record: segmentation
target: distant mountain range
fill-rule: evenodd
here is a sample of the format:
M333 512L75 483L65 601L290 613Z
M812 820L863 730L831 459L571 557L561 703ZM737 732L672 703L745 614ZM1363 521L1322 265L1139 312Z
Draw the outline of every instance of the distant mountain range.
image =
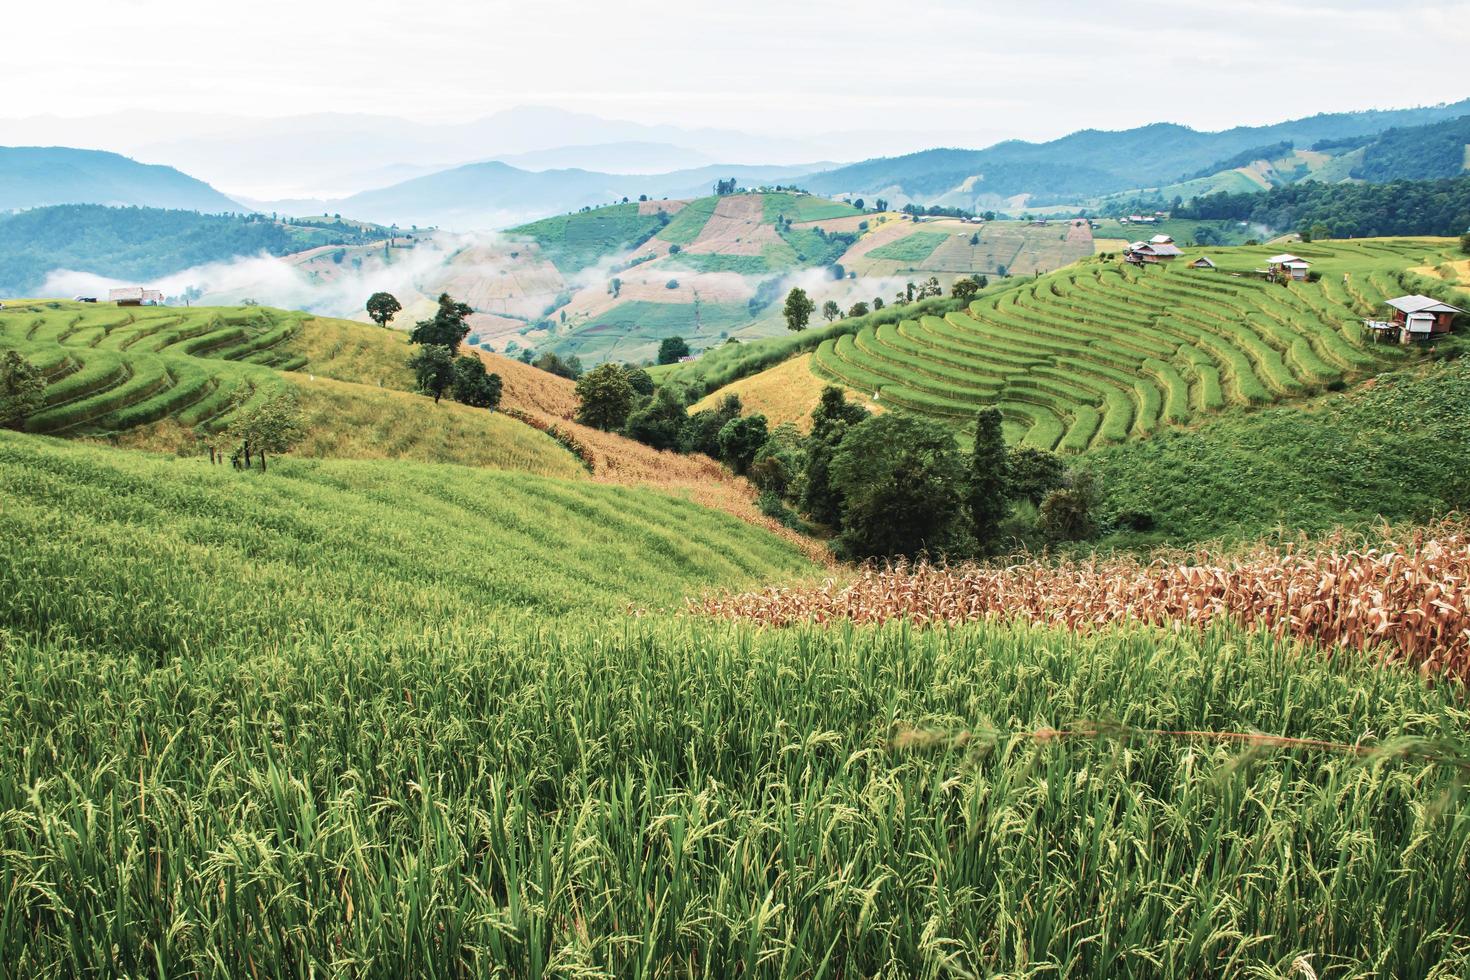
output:
M241 206L209 185L168 166L143 164L115 153L59 147L0 147L0 211L64 204L130 205L209 212L241 211Z
M688 198L707 193L716 180L732 177L745 186L797 183L816 194L884 199L892 206L914 203L1012 211L1051 205L1081 206L1134 197L1188 198L1217 190L1262 190L1311 178L1322 181L1442 178L1464 173L1470 136L1470 100L1424 108L1325 114L1270 125L1204 132L1165 122L1121 131L1085 130L1048 142L1005 141L981 150L942 148L842 165L824 162L759 165L738 162L761 148L786 153L806 144L764 141L740 146L746 135L725 130L646 126L557 110L521 108L461 126L428 126L380 117L327 115L258 123L248 132L221 131L170 143L154 143L151 150L213 167L227 160L237 172L316 173L359 151L357 181L373 188L342 197L232 198L170 166L148 166L114 153L60 148L0 149L0 211L63 203L127 204L212 211L253 209L284 214L341 214L378 223L465 230L497 228L628 198ZM490 145L516 149L500 158L439 168L425 161ZM417 161L392 164L388 153ZM679 166L715 158L727 163Z
M1361 139L1363 145L1389 130L1440 124L1470 115L1470 99L1451 104L1425 108L1326 114L1261 127L1240 127L1218 132L1202 132L1166 122L1117 132L1084 130L1044 144L1009 140L983 150L936 149L895 157L869 160L808 177L805 186L814 193L884 195L891 201L974 207L1022 206L1060 202L1070 203L1127 190L1171 184L1213 166L1222 171L1231 158L1287 142L1305 148L1321 141ZM1387 179L1392 167L1373 170L1373 179ZM1447 177L1454 173L1413 173L1417 176ZM1432 137L1443 143L1443 133Z

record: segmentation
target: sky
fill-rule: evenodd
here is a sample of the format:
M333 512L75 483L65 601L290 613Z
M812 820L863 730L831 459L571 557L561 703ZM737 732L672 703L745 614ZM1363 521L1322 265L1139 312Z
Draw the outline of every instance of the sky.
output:
M638 122L731 128L787 135L859 130L876 153L911 150L913 140L979 147L1006 137L1048 139L1084 127L1115 129L1163 119L1211 130L1337 110L1431 104L1470 95L1462 69L1470 43L1470 0L1223 0L1217 3L1053 2L754 0L721 3L642 0L264 0L230 4L197 0L57 0L7 5L7 54L0 61L0 117L79 116L130 110L275 117L317 112L385 114L429 122L461 122L519 105L548 105Z

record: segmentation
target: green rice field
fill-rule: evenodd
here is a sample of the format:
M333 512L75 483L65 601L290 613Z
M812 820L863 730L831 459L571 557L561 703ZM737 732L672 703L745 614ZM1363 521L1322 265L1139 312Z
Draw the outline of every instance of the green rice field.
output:
M1263 247L1213 250L1220 271L1189 270L1184 263L1202 252L1190 251L1172 265L1136 268L1100 259L1068 267L971 304L968 310L874 327L823 342L812 363L819 374L865 392L875 392L886 404L943 419L968 420L980 406L999 405L1012 438L1040 448L1075 452L1145 436L1232 406L1257 406L1325 391L1398 363L1406 354L1393 345L1375 345L1362 338L1360 319L1381 309L1384 298L1420 289L1403 272L1450 248L1444 240L1392 239L1293 246L1321 272L1321 281L1283 286L1239 274L1261 266L1274 249Z
M1470 814L1455 761L1470 754L1460 694L1415 676L1224 628L1199 636L1123 626L1089 638L1025 626L760 629L670 615L683 594L818 573L789 546L762 531L657 493L442 466L282 461L269 477L15 433L0 435L0 846L0 960L11 975L286 976L1290 976L1301 957L1321 976L1462 976L1470 966ZM1389 746L1368 757L1126 733L1144 728L1275 734ZM1111 726L1107 738L1044 738L1035 731L1091 723Z

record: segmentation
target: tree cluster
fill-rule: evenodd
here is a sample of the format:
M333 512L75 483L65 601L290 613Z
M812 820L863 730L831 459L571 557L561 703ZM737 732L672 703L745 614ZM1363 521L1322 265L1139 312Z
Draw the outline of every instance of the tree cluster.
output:
M488 372L482 360L474 354L458 354L460 344L469 332L468 318L474 310L444 293L439 297L437 311L431 319L418 321L409 337L410 343L420 347L406 362L414 372L418 391L432 397L437 405L446 393L461 404L494 410L502 397L502 381L499 375Z
M1362 237L1460 234L1470 227L1470 176L1441 180L1406 181L1384 184L1352 183L1324 184L1312 180L1252 194L1220 192L1199 197L1174 210L1174 217L1186 219L1243 221L1279 230L1309 230L1315 225L1325 226L1333 237Z

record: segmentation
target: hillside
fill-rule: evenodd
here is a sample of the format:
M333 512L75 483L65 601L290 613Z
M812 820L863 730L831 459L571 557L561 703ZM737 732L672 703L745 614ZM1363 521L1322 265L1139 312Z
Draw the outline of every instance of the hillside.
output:
M1404 271L1450 251L1450 241L1428 239L1339 242L1293 246L1321 275L1321 282L1282 286L1229 274L1259 268L1274 249L1264 246L1212 251L1221 271L1195 271L1183 265L1201 252L1191 249L1173 265L1136 269L1102 257L972 303L966 311L865 328L824 341L812 359L815 372L877 396L882 404L963 424L980 406L996 404L1004 411L1010 436L1038 448L1076 452L1153 433L1231 406L1253 406L1306 395L1371 374L1405 356L1397 346L1369 344L1360 334L1359 319L1375 311L1385 297L1414 291L1397 281Z
M705 166L659 174L608 173L578 168L528 170L496 159L443 170L340 199L309 203L326 211L340 212L385 224L435 226L458 231L498 229L548 215L601 205L642 195L653 198L685 198L705 193L718 179L733 178L745 185L788 184L821 167L816 164L804 166Z
M168 166L142 164L115 153L59 147L0 147L0 212L62 204L93 204L185 209L209 212L242 211L241 206L204 183Z
M1363 138L1365 142L1384 131L1431 125L1470 116L1470 99L1453 104L1415 109L1326 114L1265 126L1239 127L1210 134L1167 122L1115 132L1084 130L1043 144L1011 140L982 150L937 149L896 157L866 161L803 178L803 185L816 193L882 195L899 204L910 202L985 209L1065 202L1074 203L1135 188L1168 185L1197 172L1215 173L1236 165L1230 159L1287 141L1304 150L1321 141Z
M970 974L990 963L1053 962L1074 976L1122 976L1135 961L1169 961L1184 975L1291 961L1304 948L1344 968L1409 976L1465 972L1457 924L1470 898L1462 865L1470 844L1456 762L1469 754L1457 690L1362 659L1219 624L1204 632L1116 624L1091 635L1026 625L759 628L665 613L686 595L811 577L815 569L772 537L661 494L441 466L289 460L263 480L204 465L0 432L0 671L9 681L0 709L0 852L8 872L26 879L0 929L4 959L22 973L197 973L243 957L271 976L370 962L389 975L473 973L491 965L532 975L576 941L578 962L612 976L639 973L650 950L689 972L870 975L923 973L936 941ZM1039 909L1027 929L1002 928L986 910Z
M778 303L792 286L802 285L819 305L831 299L843 310L878 297L887 302L908 283L936 276L945 284L963 275L1050 270L1093 253L1090 229L1062 224L1036 226L1023 222L964 223L953 219L926 219L921 228L897 213L854 209L852 205L801 193L770 192L622 204L542 220L509 230L507 240L465 247L451 255L430 282L466 299L478 312L471 342L510 355L526 348L576 355L589 365L604 360L652 360L662 339L680 335L697 351L787 333ZM845 278L833 278L839 265Z
M505 467L570 478L586 475L574 457L547 437L505 416L450 403L438 404L408 392L413 378L403 365L409 352L403 336L356 324L261 308L131 308L52 301L6 306L0 313L0 347L17 349L45 371L49 380L43 408L25 420L25 431L40 434L107 439L121 444L198 455L211 434L225 429L241 411L289 388L298 394L309 434L298 455L403 459Z
M6 246L0 253L0 296L36 296L44 287L47 275L57 270L89 273L105 278L145 282L213 262L263 254L282 256L324 246L356 245L388 238L389 230L375 225L329 218L291 220L257 214L231 215L135 207L118 208L81 204L35 208L10 215L0 214L0 235Z

